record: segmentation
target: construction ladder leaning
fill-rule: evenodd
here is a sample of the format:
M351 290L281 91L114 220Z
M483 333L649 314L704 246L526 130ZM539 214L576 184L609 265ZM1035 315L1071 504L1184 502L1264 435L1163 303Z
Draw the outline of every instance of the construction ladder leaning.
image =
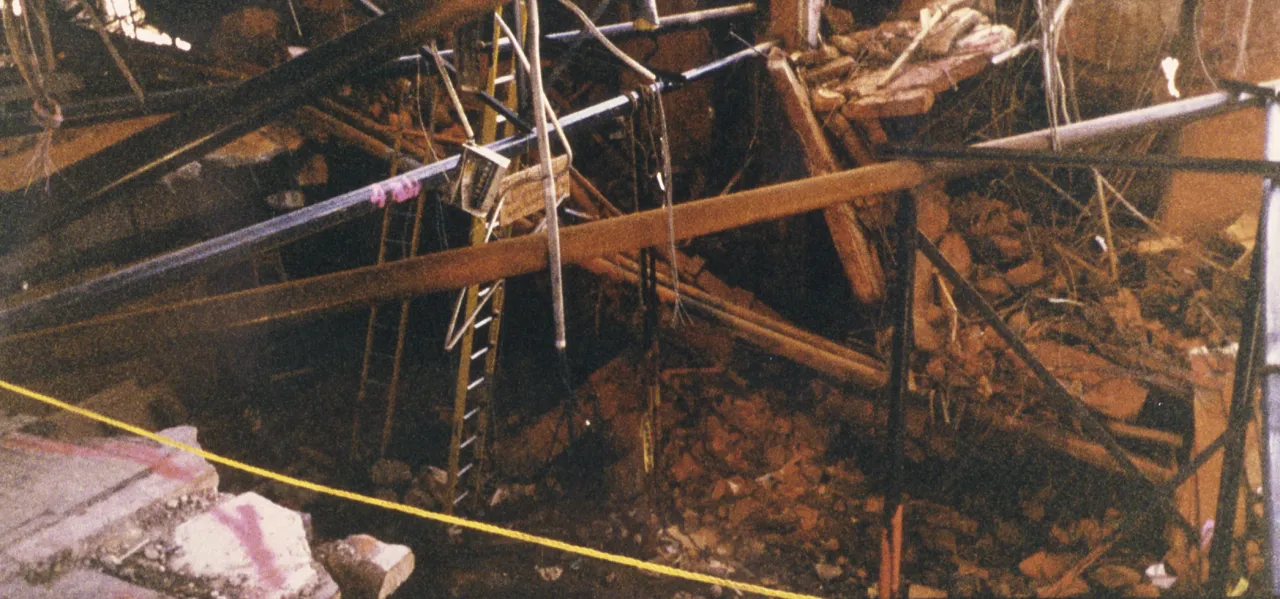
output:
M450 513L467 497L478 501L486 457L487 433L501 329L501 318L504 299L503 281L494 281L487 284L470 286L465 291L463 333L456 346L458 365L452 428L448 460L447 496L451 502L447 507ZM506 105L513 108L516 104L515 59L509 59L510 73L498 78L500 30L495 27L485 91L492 97L500 84L504 88ZM480 145L490 143L499 137L498 127L506 123L494 109L485 106L479 140ZM482 218L473 218L469 242L473 245L485 244L489 238L489 224ZM502 18L501 9L495 15Z

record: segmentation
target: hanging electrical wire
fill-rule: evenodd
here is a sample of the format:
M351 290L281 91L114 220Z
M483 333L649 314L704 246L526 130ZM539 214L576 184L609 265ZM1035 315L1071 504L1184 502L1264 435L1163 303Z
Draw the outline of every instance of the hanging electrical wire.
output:
M532 96L539 161L541 165L545 208L545 217L549 266L553 298L553 317L555 321L555 346L562 358L567 346L564 315L564 301L560 247L559 227L557 213L557 198L547 123L545 94L541 69L540 24L537 0L528 0L529 16L529 34Z
M574 14L582 23L584 27L600 43L616 57L643 78L646 84L651 84L657 81L656 75L624 52L605 36L586 13L574 3L568 0L559 0L560 4Z
M513 48L518 61L526 73L532 74L531 64L521 45L517 42L517 38L510 28L501 17L495 14L494 18L495 22L502 30L505 36L512 41L510 45ZM544 94L542 98L546 116L552 123L559 139L564 149L570 165L573 161L573 152L563 128L555 112L551 107L549 101Z

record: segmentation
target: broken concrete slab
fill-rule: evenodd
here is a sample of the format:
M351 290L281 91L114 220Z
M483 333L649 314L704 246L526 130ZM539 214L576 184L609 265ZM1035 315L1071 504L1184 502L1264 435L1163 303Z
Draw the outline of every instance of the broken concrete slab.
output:
M47 584L41 585L32 584L20 579L14 579L0 585L0 597L30 599L91 599L114 598L141 599L172 599L172 597L153 590L147 589L94 570L77 569L57 578Z
M347 599L385 599L403 584L413 572L415 565L415 556L407 546L384 543L371 536L360 534L327 544L317 549L317 555L338 584Z
M0 555L24 566L40 566L56 556L83 556L93 545L103 543L115 532L126 529L133 518L143 509L173 498L217 488L218 475L210 464L198 456L136 438L97 439L76 443L43 438L14 432L0 439L0 503L7 507L0 511ZM194 427L177 427L160 434L196 446Z
M173 533L173 541L178 550L169 563L176 571L193 576L238 579L242 581L246 594L259 599L279 599L301 596L320 586L325 578L312 557L301 514L278 505L251 491L238 496L176 527Z

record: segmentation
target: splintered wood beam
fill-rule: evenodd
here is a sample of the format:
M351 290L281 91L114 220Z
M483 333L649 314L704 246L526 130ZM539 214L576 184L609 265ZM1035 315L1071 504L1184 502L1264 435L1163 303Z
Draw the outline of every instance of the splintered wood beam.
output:
M547 264L543 233L428 255L158 308L114 315L0 339L0 371L15 379L86 363L103 362L162 349L186 337L211 334L240 327L302 321L340 310L353 309L543 270ZM916 162L896 161L677 205L674 209L675 238L683 240L848 202L853 198L917 186L926 180L928 169ZM666 211L657 209L562 228L562 259L569 265L668 242Z
M823 214L854 296L860 303L873 304L884 300L885 282L877 251L868 238L851 204L843 203L824 208ZM839 170L835 157L811 108L806 92L781 50L774 48L768 57L768 70L791 127L798 137L805 156L805 162L810 175L828 174Z
M786 358L813 369L841 382L871 389L882 387L888 377L885 365L876 359L784 322L723 300L693 286L681 285L680 289L682 306L691 311L712 320L724 327L734 335L754 345L764 352ZM582 264L585 268L600 275L632 283L639 283L638 265L629 259L616 256L611 258L598 258ZM673 303L676 297L669 280L660 274L659 296L664 302Z

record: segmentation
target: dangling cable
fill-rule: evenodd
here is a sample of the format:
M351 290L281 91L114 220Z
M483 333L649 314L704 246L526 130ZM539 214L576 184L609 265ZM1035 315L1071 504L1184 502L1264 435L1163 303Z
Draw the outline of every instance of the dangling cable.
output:
M673 307L673 322L677 324L683 320L683 311L681 299L674 222L673 200L674 190L668 133L661 95L650 87L641 87L640 94L651 138L655 120L658 128L658 140L650 145L658 154L657 159L660 172L655 175L663 209L665 213L668 236L668 257L674 298Z
M463 128L468 143L474 143L474 132L470 124L463 105L457 93L443 59L440 55L434 40L426 47L429 52L445 86L458 118L460 124Z
M533 89L532 97L539 158L541 164L547 228L548 258L553 298L553 315L555 322L555 346L559 352L564 353L567 345L564 316L564 301L556 189L547 124L546 107L541 68L540 29L537 0L528 0L529 11L531 82Z
M568 0L558 0L562 5L573 13L582 23L592 36L616 57L643 78L646 84L651 84L657 81L657 76L638 62L629 56L609 40L592 21L590 17L575 4Z
M510 45L525 72L531 74L532 70L529 59L518 42L513 32L501 17L495 14L494 18L506 37L512 41ZM564 149L570 165L573 161L573 152L563 128L555 112L551 107L548 99L543 94L542 99L546 112L547 118L551 120L560 141Z

